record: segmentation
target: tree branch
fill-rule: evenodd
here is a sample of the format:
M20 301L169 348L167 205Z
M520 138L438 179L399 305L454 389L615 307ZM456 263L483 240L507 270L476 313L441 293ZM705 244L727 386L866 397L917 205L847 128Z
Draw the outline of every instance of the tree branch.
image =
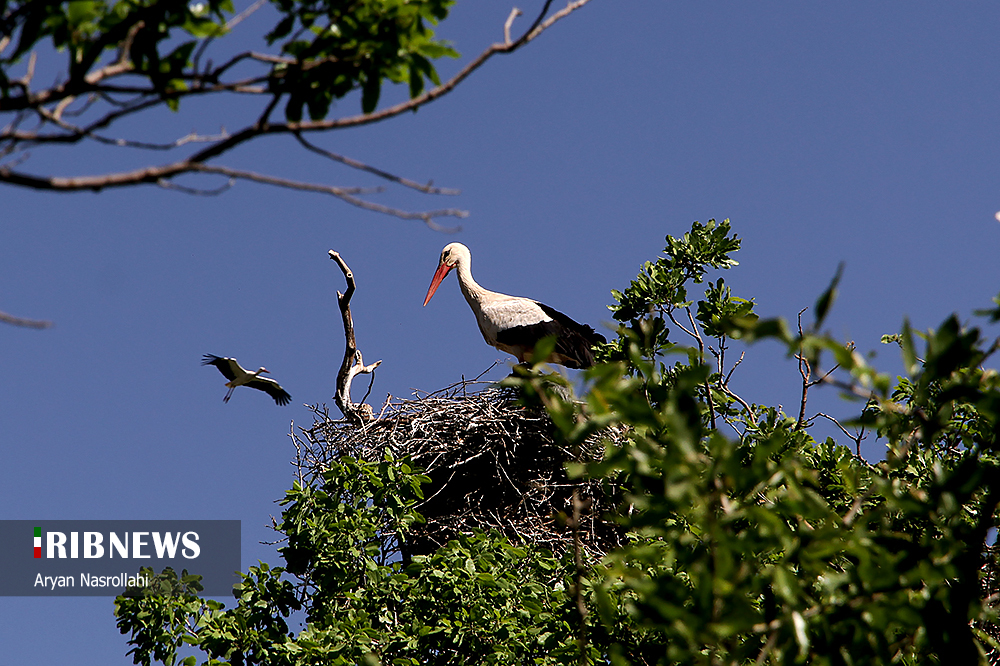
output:
M0 310L0 322L23 327L39 329L44 329L53 326L53 322L49 321L23 318L14 316Z
M351 401L350 387L354 377L358 374L372 374L381 363L381 359L368 366L364 365L361 351L357 348L352 317L350 309L350 301L356 287L353 274L345 262L337 252L331 249L328 254L340 267L347 282L347 291L343 294L337 290L338 303L342 316L346 342L345 354L337 379L335 401L338 407L347 419L360 425L373 420L373 409L363 402L355 404Z
M250 127L233 135L230 139L208 148L191 157L192 161L204 161L216 156L260 134L284 133L298 131L317 131L347 128L375 123L418 108L448 93L492 57L498 53L511 53L534 39L557 21L583 6L591 0L576 0L533 29L511 44L495 43L485 50L448 81L414 98L372 113L327 120L268 124L258 128Z
M358 193L369 193L381 191L380 189L362 188L347 188L307 183L274 177L247 171L242 171L221 166L194 164L190 170L205 173L215 173L239 179L243 179L293 189L329 194L357 207L409 220L420 220L436 231L454 232L460 230L460 227L444 227L434 222L435 217L451 217L464 218L468 216L468 211L457 209L443 209L421 212L410 212L360 199L352 195Z
M371 173L385 179L425 193L455 195L460 194L460 190L448 188L433 187L431 183L424 185L408 179L400 177L350 158L325 150L309 142L298 132L292 133L300 144L308 150L353 168Z
M504 25L504 42L492 44L447 81L407 101L365 114L324 120L270 123L269 116L281 95L255 85L276 74L229 83L219 83L219 77L243 59L270 65L291 64L306 68L320 66L323 62L304 61L248 51L235 56L217 68L180 76L190 82L188 90L169 92L169 100L179 100L188 96L227 91L272 95L263 114L253 124L221 137L182 160L128 171L72 177L38 176L17 170L12 162L0 166L0 182L36 189L55 191L100 190L104 188L163 183L183 173L214 173L291 188L330 194L358 207L406 219L419 219L432 228L448 231L432 221L439 216L466 217L468 212L456 208L412 213L358 199L349 188L312 184L216 166L207 163L242 144L265 135L292 133L304 147L325 157L425 193L452 194L458 191L423 185L318 147L303 139L302 133L348 128L375 123L414 110L447 94L496 54L511 53L538 37L541 33L591 0L573 0L558 12L546 17L553 0L547 0L529 29L513 42L509 33L517 13L512 13ZM0 98L0 111L26 110L38 115L41 128L52 122L63 131L59 132L21 131L13 124L0 134L0 156L25 151L25 146L52 143L75 143L87 138L107 144L134 148L160 150L176 148L195 141L196 133L172 143L160 144L99 136L95 132L124 117L168 102L162 90L100 85L109 78L134 72L134 66L128 59L128 48L120 48L114 61L102 67L95 63L101 50L115 38L126 44L145 28L141 21L157 18L152 7L127 26L117 27L92 45L79 63L74 63L68 80L32 95L24 82L21 96ZM64 122L61 117L73 100L86 93L100 96L106 103L122 106L81 127ZM126 102L117 102L110 96L118 92L137 95ZM233 25L247 13L234 18ZM91 66L100 68L87 74Z

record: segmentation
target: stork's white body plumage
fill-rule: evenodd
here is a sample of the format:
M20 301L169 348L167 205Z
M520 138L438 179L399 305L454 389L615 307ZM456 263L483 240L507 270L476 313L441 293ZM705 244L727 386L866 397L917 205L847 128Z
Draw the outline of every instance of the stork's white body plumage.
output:
M259 376L260 374L270 372L262 366L256 372L250 372L244 369L234 358L220 357L206 353L203 357L202 365L214 365L229 381L225 385L229 390L223 399L224 403L229 401L236 387L245 386L266 392L272 397L279 406L287 405L292 397L277 382L271 379Z
M471 252L462 243L451 243L443 249L438 267L427 293L424 304L428 303L443 279L452 269L456 269L461 290L474 313L481 332L487 344L517 357L520 363L528 360L537 342L546 336L556 336L556 349L546 360L574 368L583 368L593 365L592 345L606 340L591 327L577 322L550 307L528 298L511 296L485 289L474 280L471 271Z

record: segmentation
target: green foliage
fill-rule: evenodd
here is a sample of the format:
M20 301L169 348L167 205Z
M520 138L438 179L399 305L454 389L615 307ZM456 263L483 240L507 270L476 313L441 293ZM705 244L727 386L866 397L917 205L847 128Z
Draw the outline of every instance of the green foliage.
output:
M685 234L679 239L668 236L665 254L654 263L645 262L639 275L624 292L611 291L620 304L611 307L616 320L624 322L646 315L651 308L669 311L687 304L687 283L701 284L709 268L723 269L738 265L729 255L740 248L740 240L734 235L729 237L730 227L729 219L719 224L711 220L705 225L695 222L690 232Z
M636 351L650 363L674 347L667 324L668 319L678 329L687 331L694 337L695 324L688 293L689 284L701 284L710 269L727 269L739 264L730 255L739 249L741 240L734 235L730 236L729 219L717 224L714 219L705 224L694 222L691 231L678 238L666 237L665 256L643 265L640 273L624 292L612 290L612 295L619 303L610 307L616 320L623 323L619 330L619 339L598 350L598 359L606 361L630 359L630 367L638 367L637 359L628 356L626 340L638 343ZM752 301L733 296L721 277L711 285L704 300L699 301L697 318L705 327L705 333L710 336L722 336L736 322L751 326L757 320ZM687 310L687 321L678 321L675 317L676 310ZM704 350L699 349L699 356L703 358ZM664 365L660 372L668 372Z
M109 51L114 51L127 44L136 73L146 77L165 96L185 88L184 72L190 65L190 56L197 40L221 36L226 33L224 13L234 11L231 0L206 0L196 4L182 1L126 0L111 2L97 0L55 3L41 2L5 2L0 9L4 26L0 33L17 36L17 48L0 59L0 66L4 71L47 38L56 49L67 53L69 69L68 93L75 94L86 92L86 74ZM0 76L0 101L10 93L10 84L5 74ZM195 39L178 42L175 31L179 31Z
M833 302L841 270L817 302L813 330L793 338L782 322L757 320L745 301L734 299L720 281L709 285L693 319L685 282L696 282L738 245L720 234L711 239L697 223L685 239L701 237L699 266L675 258L694 255L683 242L668 243L667 258L645 266L638 280L619 298L616 317L633 319L609 347L621 361L592 372L585 407L576 406L578 417L631 428L635 433L626 447L609 450L606 460L574 470L579 474L628 480L630 509L617 519L638 537L631 546L610 554L598 569L600 618L624 610L635 623L658 635L665 650L653 659L621 659L619 663L792 663L833 664L981 662L994 641L984 629L995 626L996 612L980 580L989 530L996 526L1000 472L996 452L1000 394L997 372L982 367L999 345L950 316L935 330L922 334L924 349L918 350L910 326L885 341L898 341L909 375L895 384L869 366L853 347L817 333ZM845 391L868 398L855 426L872 428L886 442L887 460L873 466L832 440L816 443L808 433L809 424L739 399L729 388L723 361L727 333L747 340L776 339L817 369L822 352L832 353L846 380L834 379ZM686 333L697 348L659 341L653 346L641 332L658 329L657 318L688 308ZM669 369L656 361L661 350L686 355L689 362ZM702 335L716 338L714 369L706 366ZM729 440L714 425L717 417L737 430L740 439ZM565 413L556 424L573 423L573 415ZM625 654L611 644L608 654Z
M679 239L668 238L664 257L647 265L625 292L615 292L618 338L599 350L606 362L587 371L584 400L566 399L567 381L537 368L521 370L507 382L546 407L565 445L574 446L610 427L629 436L607 443L604 459L570 466L571 477L602 480L624 489L624 504L608 518L627 530L629 544L594 561L554 555L529 543L513 544L495 534L472 533L404 563L394 556L417 514L425 478L405 460L336 460L320 480L295 486L284 499L285 572L262 565L245 575L233 610L201 599L166 575L168 594L119 599L117 613L136 663L175 662L181 644L200 649L211 662L286 664L424 663L489 664L869 664L984 663L997 645L996 587L982 573L998 564L986 545L1000 506L1000 461L997 438L1000 415L1000 374L985 366L1000 344L951 316L935 329L918 334L908 325L882 341L899 344L907 376L893 379L874 370L852 346L818 332L833 303L840 271L817 301L814 326L793 337L784 321L758 319L751 300L734 297L722 280L707 281L703 299L691 296L691 285L705 283L709 270L731 267L739 242L726 223L708 222ZM860 403L857 418L841 427L856 447L867 431L886 444L886 459L873 465L833 438L813 439L813 417L790 418L778 408L753 403L733 392L725 353L735 336L744 341L770 339ZM289 634L284 619L301 607L307 626ZM831 355L839 369L821 375L819 363ZM669 338L666 321L687 338L688 346ZM803 404L813 375L803 372Z
M277 69L269 84L273 92L289 92L285 115L291 120L300 120L305 106L314 120L325 116L332 101L360 86L362 90L362 110L367 114L377 108L382 79L408 84L411 98L423 92L426 78L435 84L441 83L431 61L444 56L457 57L457 53L443 42L434 39L428 24L435 24L446 17L453 0L370 0L366 2L274 0L284 17L267 36L269 44L286 39L281 50L307 65Z
M569 563L544 551L517 547L495 534L476 533L451 542L431 555L417 556L405 564L393 555L399 537L420 517L414 510L427 478L411 469L406 461L387 456L382 462L365 462L342 457L315 483L297 484L286 494L281 529L289 539L281 551L288 568L253 567L236 591L236 606L229 610L217 601L199 599L186 589L158 587L140 598L119 597L116 610L120 631L129 634L135 664L175 663L182 645L200 650L207 658L203 663L332 664L382 663L419 664L434 656L442 663L469 664L561 663L572 652L573 612L565 593ZM294 610L303 610L306 626L296 634L289 633L286 621Z
M286 118L300 121L306 108L311 119L325 118L332 102L359 88L362 92L362 110L368 114L377 106L383 80L407 84L412 98L422 93L426 81L441 83L431 60L459 55L443 41L435 39L431 26L446 17L453 0L271 0L280 17L267 36L269 43L281 42L281 52L289 58L276 58L266 82L270 93L287 95ZM23 93L8 77L9 68L46 40L68 55L69 79L55 94L62 96L85 94L92 85L86 77L107 53L126 47L134 73L147 79L155 91L176 111L180 93L189 90L190 80L205 87L193 57L195 49L227 34L226 15L234 12L231 0L126 0L108 1L97 0L54 3L32 2L0 2L1 34L16 35L16 48L0 59L0 106L17 108L12 99L24 104Z

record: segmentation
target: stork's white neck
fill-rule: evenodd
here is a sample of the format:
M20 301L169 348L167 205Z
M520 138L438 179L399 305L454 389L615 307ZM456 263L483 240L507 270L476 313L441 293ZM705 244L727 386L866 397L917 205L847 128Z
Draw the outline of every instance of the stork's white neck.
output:
M505 295L485 289L476 282L472 275L471 268L471 257L467 258L464 257L455 265L461 290L467 301L474 309L478 309L477 306L481 304L491 302L505 297Z

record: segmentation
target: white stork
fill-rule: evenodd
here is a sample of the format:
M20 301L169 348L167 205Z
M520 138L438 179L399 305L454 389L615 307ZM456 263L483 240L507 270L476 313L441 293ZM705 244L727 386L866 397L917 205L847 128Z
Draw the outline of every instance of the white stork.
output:
M289 403L291 396L275 380L258 376L269 371L263 367L254 372L249 372L239 365L236 359L205 354L201 365L214 365L229 381L224 385L230 389L222 400L227 403L236 387L245 386L263 391L270 395L280 407Z
M474 281L471 271L471 252L462 243L451 243L444 248L424 302L425 307L442 281L452 269L456 269L461 290L476 316L479 328L486 342L497 349L515 355L521 364L530 356L536 343L544 337L556 336L556 348L546 361L561 364L569 368L585 368L593 365L592 344L607 342L605 338L588 325L581 324L550 307L528 298L510 296L485 289Z

